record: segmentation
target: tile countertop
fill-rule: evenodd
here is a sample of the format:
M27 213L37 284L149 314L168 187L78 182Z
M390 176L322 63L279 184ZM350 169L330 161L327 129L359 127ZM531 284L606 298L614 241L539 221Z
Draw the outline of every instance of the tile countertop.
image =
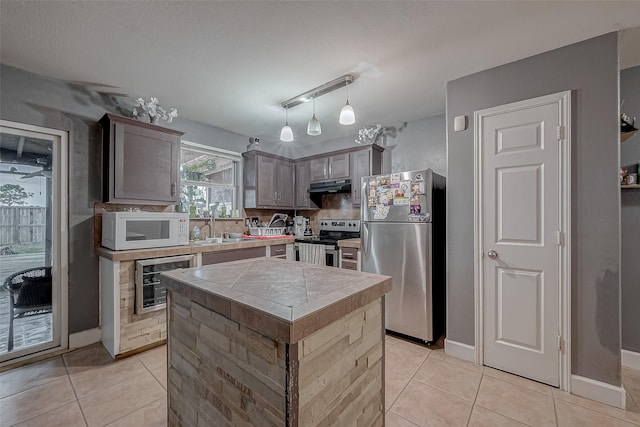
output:
M195 254L205 252L210 252L257 247L287 244L293 244L295 239L292 235L280 238L272 238L265 240L246 240L239 242L234 242L199 244L193 243L189 245L141 249L114 251L104 247L96 247L96 254L112 261L126 261L144 258L151 258L181 255Z
M338 243L338 247L341 247L354 248L359 250L361 246L361 239L359 238L354 238L350 239L344 239L338 240L337 245Z
M272 258L256 258L162 273L161 280L168 289L186 297L211 310L276 340L288 343L295 343L326 326L345 315L367 304L380 298L392 289L392 277Z

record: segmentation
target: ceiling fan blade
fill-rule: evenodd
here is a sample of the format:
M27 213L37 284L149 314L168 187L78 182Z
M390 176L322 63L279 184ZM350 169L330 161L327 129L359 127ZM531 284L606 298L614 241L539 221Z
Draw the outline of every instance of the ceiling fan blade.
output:
M51 180L52 176L52 172L48 170L43 171L41 170L25 174L22 176L18 178L21 179L26 179L34 177L39 177L41 176Z

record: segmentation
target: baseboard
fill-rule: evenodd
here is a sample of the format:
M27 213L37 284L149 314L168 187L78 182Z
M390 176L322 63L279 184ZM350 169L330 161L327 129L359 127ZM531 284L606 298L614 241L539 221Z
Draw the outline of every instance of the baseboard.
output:
M625 408L626 400L626 394L624 388L615 386L602 382L572 374L571 379L571 393L577 395L584 397L612 406L623 409Z
M640 353L627 350L621 350L621 363L623 367L640 370Z
M444 348L447 355L459 358L463 360L469 361L475 364L475 347L465 344L445 339Z
M69 335L69 349L73 349L83 347L101 341L101 328L94 328Z

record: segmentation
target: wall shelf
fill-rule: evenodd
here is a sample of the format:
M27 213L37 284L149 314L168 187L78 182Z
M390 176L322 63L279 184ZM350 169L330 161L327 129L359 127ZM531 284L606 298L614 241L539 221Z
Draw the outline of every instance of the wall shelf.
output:
M640 184L632 184L630 185L620 185L621 189L640 189Z

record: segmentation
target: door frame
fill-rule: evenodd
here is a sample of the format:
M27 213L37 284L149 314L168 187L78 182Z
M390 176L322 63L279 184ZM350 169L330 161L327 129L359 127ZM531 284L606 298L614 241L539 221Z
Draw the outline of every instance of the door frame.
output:
M68 156L69 132L61 130L0 119L0 127L12 128L25 133L31 133L44 134L53 138L54 142L53 146L54 160L53 166L58 172L53 175L52 189L57 196L53 197L52 208L53 213L52 226L59 231L52 233L53 248L58 253L54 253L52 274L59 280L60 286L57 298L54 292L54 304L58 304L59 309L58 322L53 318L52 324L55 329L57 323L60 336L58 345L47 349L34 351L33 347L13 352L12 357L0 362L0 367L32 359L36 360L40 356L50 353L56 353L68 348L69 337L68 328L68 243L69 225L68 202Z
M561 236L559 274L559 326L560 340L559 365L560 369L559 376L560 389L570 392L571 360L571 218L571 90L498 106L474 112L474 277L475 335L475 364L484 365L484 302L483 298L484 284L483 256L484 238L482 226L484 222L483 213L483 153L481 145L482 141L482 119L486 117L557 102L559 109L559 122L563 129L558 131L559 178L558 182Z

